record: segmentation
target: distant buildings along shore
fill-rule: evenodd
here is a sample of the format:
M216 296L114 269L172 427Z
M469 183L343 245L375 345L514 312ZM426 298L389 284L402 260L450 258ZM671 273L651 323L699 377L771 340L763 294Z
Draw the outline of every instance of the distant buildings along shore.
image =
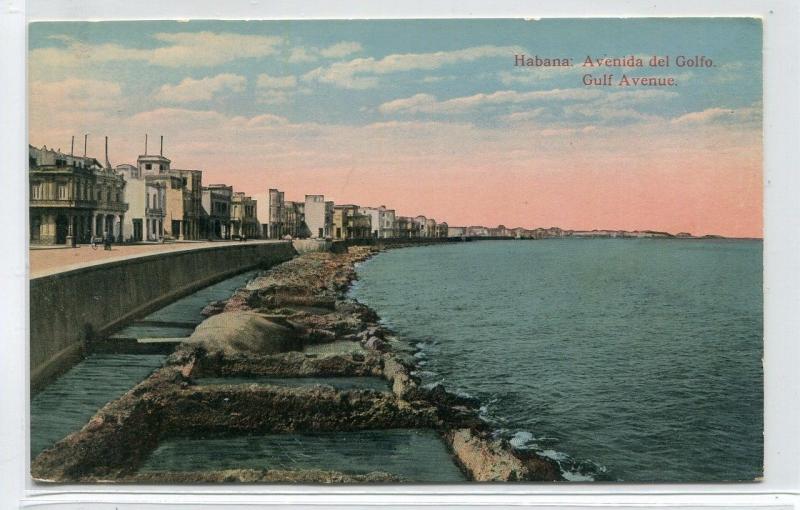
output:
M202 185L202 170L172 168L172 161L163 156L163 136L158 154L149 154L146 140L144 154L138 156L136 164L119 164L113 167L108 158L108 140L103 164L96 158L63 153L59 150L29 146L30 218L30 244L35 245L74 245L96 239L112 238L116 242L158 242L164 240L206 240L310 238L341 240L364 239L472 237L527 238L538 239L556 237L693 237L688 232L674 236L665 232L602 230L585 231L563 230L556 227L531 229L481 226L452 226L425 216L398 216L395 210L383 206L365 206L354 204L337 204L318 194L305 195L303 202L285 200L284 192L271 187L266 194L251 197L224 184Z

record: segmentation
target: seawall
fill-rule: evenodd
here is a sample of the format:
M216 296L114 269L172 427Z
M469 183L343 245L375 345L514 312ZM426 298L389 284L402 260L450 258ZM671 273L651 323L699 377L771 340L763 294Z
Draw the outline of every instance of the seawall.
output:
M293 245L287 242L229 244L177 252L166 252L89 266L30 279L30 354L31 388L35 391L78 361L84 353L87 343L95 337L109 333L129 321L167 304L172 301L215 282L249 269L272 266L290 259L296 255Z
M438 244L446 244L486 240L499 240L510 241L514 238L506 237L484 237L457 237L435 238L381 238L367 239L337 240L331 242L330 250L335 253L342 253L346 252L348 247L361 246L372 246L378 249L385 249L402 247Z

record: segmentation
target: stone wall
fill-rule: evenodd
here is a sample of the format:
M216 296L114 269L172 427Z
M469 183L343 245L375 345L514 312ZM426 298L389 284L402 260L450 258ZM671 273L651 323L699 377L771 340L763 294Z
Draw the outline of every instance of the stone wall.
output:
M229 244L176 252L158 253L135 258L95 265L31 279L30 284L30 354L31 386L34 391L71 366L83 355L87 341L110 332L133 319L141 316L193 291L246 270L258 267L268 267L290 259L296 254L291 242Z

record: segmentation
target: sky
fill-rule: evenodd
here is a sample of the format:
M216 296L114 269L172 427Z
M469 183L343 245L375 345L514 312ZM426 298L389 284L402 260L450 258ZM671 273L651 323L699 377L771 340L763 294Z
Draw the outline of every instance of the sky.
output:
M204 184L225 183L252 195L264 195L269 187L285 190L287 200L302 200L305 194L322 194L336 202L395 208L400 215L425 215L453 225L637 229L747 237L762 237L762 87L761 22L753 19L696 18L692 19L405 20L313 21L222 21L42 22L29 25L29 143L69 151L71 136L76 138L76 154L83 153L83 135L89 133L88 155L103 160L103 137L108 135L111 164L135 163L149 133L149 153L157 153L160 135L173 168L202 169ZM621 75L673 77L675 86L618 86ZM572 67L514 66L516 54L572 60ZM641 57L644 68L584 66L586 59ZM710 67L676 66L678 57L703 56ZM614 74L610 85L584 85L584 75ZM670 67L647 67L650 57L670 56Z

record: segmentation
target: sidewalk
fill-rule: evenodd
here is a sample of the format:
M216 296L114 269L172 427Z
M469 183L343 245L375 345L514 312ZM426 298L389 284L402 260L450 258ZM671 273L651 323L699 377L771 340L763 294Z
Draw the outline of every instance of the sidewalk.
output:
M77 248L49 249L29 249L29 272L30 278L38 277L97 264L149 255L154 253L192 250L213 247L231 246L248 244L281 242L270 240L251 240L246 242L237 241L193 242L182 242L159 244L121 245L113 245L111 251L106 251L101 244L95 250L88 245L82 245Z

